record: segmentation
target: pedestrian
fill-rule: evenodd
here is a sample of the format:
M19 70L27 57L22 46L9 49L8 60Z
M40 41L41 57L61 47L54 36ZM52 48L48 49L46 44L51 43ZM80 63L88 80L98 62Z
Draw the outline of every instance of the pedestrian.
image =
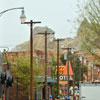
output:
M69 96L68 98L67 96L67 100L70 100Z
M74 100L76 100L76 93L74 93Z
M68 100L67 97L68 96L65 96L65 100Z
M4 90L2 93L3 97L2 95L2 100L5 100L5 95Z
M52 100L52 96L50 94L49 99L50 100Z
M60 95L59 97L58 95L56 100L60 100Z

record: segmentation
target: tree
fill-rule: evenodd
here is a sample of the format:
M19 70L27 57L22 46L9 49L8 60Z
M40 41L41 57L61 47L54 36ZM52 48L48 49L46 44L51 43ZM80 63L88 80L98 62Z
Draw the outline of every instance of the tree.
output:
M15 80L15 84L17 84L20 89L20 91L18 91L18 95L19 93L21 98L23 96L28 96L29 95L30 87L30 60L29 56L20 56L18 57L17 57L15 62L13 63L12 64L12 72L14 77L17 78L18 78L18 84ZM33 76L34 80L34 90L35 92L35 88L40 87L38 86L44 85L42 83L40 84L37 83L42 81L42 77L44 76L44 73L40 73L43 72L44 68L45 67L41 64L39 59L35 58L34 59L34 64L33 62L34 69L33 67L34 72L33 70L34 74L33 72L34 78ZM41 79L38 79L38 77L40 77L41 75Z
M75 74L74 79L78 84L77 84L79 87L79 78L80 78L79 74L80 70L79 72L80 68L81 67L81 81L84 81L85 78L84 78L83 74L87 74L88 70L88 67L83 65L81 66L81 64L79 59L78 57L75 61L75 66L73 67L74 69L74 74L75 72L74 76Z
M57 63L53 54L51 57L51 64L50 62L51 68L51 74L52 78L56 80L57 78L56 69ZM52 94L53 98L57 97L57 83L55 83L52 87L52 91L53 89Z
M100 0L89 0L86 2L85 3L82 7L82 4L79 5L80 10L82 18L83 20L84 18L84 23L81 24L81 28L79 32L82 34L80 34L81 50L84 50L91 54L99 61L100 61L100 54L98 54L98 52L100 49L100 44L99 46L100 40L100 19L99 14L100 16L100 8L99 10L100 4Z
M60 58L61 61L63 65L66 65L66 60L64 58L64 54L62 54Z
M66 60L68 59L64 59L64 54L62 54L60 58L61 61L63 65L66 65ZM72 62L73 55L72 55L70 50L69 55L69 59L72 64ZM67 56L67 55L66 54L66 56Z
M55 74L56 70L57 61L56 63L55 58L52 54L51 59L51 64L50 62L51 68L51 76L54 80L56 77L56 72Z
M77 54L71 54L71 52L69 52L69 58L72 68L73 71L75 75L75 80L78 84L79 86L79 70L81 66L81 68L81 72L82 70L81 75L81 80L84 81L84 79L85 79L83 75L85 75L83 74L87 75L88 69L88 67L84 65L82 65L82 67L80 61ZM60 56L62 57L60 58L62 63L65 65L66 65L66 60L64 60L64 54ZM72 83L70 80L70 85L71 87Z

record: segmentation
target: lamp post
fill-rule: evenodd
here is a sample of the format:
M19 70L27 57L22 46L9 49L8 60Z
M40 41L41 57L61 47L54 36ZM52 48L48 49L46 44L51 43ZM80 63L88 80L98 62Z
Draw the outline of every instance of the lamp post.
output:
M45 100L47 100L47 37L48 35L52 37L53 37L54 33L52 33L45 31L43 34L42 32L37 34L44 35L45 37Z
M94 63L93 72L93 81L95 81L96 77L95 78L96 66Z
M73 100L75 100L74 94L75 90L74 92L75 82L74 77L75 75L74 70L74 66L72 67L73 69ZM74 49L73 47L71 51L73 58L73 66L75 61L74 58Z
M13 83L13 77L12 76L10 76L10 63L8 61L6 53L7 53L6 49L4 49L3 54L5 57L7 62L7 68L6 68L6 73L1 73L1 75L2 77L1 77L1 83L4 84L6 83L6 90L5 90L5 94L3 94L5 96L5 100L8 100L8 88L9 88L9 86L12 86ZM10 49L7 47L8 50ZM2 87L1 87L2 88ZM1 89L2 90L2 89ZM2 92L2 91L1 92Z
M87 59L88 58L84 57L84 65L88 64L87 63ZM87 67L87 82L88 80L88 65Z
M93 81L93 62L92 59L89 63L89 64L91 67L91 81Z
M59 44L62 40L63 43L64 39L55 39L56 42L57 40L57 96L59 96Z
M8 61L7 56L7 52L5 48L4 50L4 54L7 62L7 66L6 71L7 79L6 79L7 81L9 76L10 78L10 63ZM8 100L8 86L6 82L6 87L5 96L5 100ZM9 51L9 48L8 49Z
M3 70L3 59L5 55L5 57L7 62L7 66L8 64L8 62L6 54L6 48L8 52L9 50L9 48L7 47L0 47L1 48L3 49L3 52L0 52L0 68L1 66L0 71L0 76L2 74ZM2 82L0 82L0 98L2 98ZM8 66L7 67L8 70ZM7 71L7 70L6 69L6 71Z
M68 82L67 80L68 84L67 87L68 87L67 91L68 89L67 95L69 98L69 52L72 48L67 47L66 49L66 47L61 49L67 50L67 70Z
M22 13L20 17L21 21L21 24L30 24L30 100L33 100L33 24L42 23L39 21L35 21L35 22L32 20L28 21L30 22L25 22L26 18L24 14L24 10L22 10Z
M20 9L24 10L24 7L11 8L11 9L8 9L1 12L0 12L0 18L5 13L9 11ZM2 83L0 82L0 100L2 98ZM9 50L9 48L8 47L0 47L0 48L7 48ZM6 88L6 91L8 91L8 88ZM7 73L9 70L7 70ZM1 66L3 66L2 64ZM5 99L7 99L7 97ZM8 61L7 64L8 64ZM3 58L3 56L2 57ZM7 96L7 94L6 95ZM2 55L2 54L1 55ZM2 62L1 62L2 63ZM7 92L6 93L7 93Z
M79 68L79 80L81 83L81 69L83 62L83 58L81 54L79 58L80 60L81 66Z
M0 54L0 76L3 71L3 61L4 55L1 51ZM0 82L0 99L2 99L2 82Z

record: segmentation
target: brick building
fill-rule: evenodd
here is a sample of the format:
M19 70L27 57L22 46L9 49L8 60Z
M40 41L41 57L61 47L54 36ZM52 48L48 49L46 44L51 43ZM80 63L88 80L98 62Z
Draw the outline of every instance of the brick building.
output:
M16 100L28 100L29 98L29 94L25 95L27 96L21 97L19 96L18 91L22 89L19 89L18 84L18 83L15 84L14 83L13 87L9 87L9 100L15 100L16 97ZM19 56L21 56L30 55L30 51L20 51L18 52L7 52L6 56L9 61L11 61L15 62L15 58ZM50 65L47 69L47 80L48 86L47 90L48 88L47 93L48 96L47 96L49 99L49 95L52 95L52 85L57 82L51 78L51 68ZM45 91L44 86L39 87L37 88L35 93L33 97L35 98L33 99L39 99L37 100L41 99L41 100L45 98ZM41 63L44 63L45 59L44 60L45 56L45 55L43 51L37 50L33 50L33 57L39 57L37 58L41 59ZM48 52L48 63L50 58L51 52ZM42 82L44 85L45 82L44 77ZM18 81L15 77L15 81L16 79L17 81L18 82ZM24 91L23 89L22 92ZM6 65L5 66L6 68Z

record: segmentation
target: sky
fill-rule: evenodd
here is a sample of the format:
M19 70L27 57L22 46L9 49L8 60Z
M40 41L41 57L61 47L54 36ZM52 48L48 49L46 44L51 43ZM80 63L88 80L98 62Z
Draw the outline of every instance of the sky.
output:
M25 11L26 19L27 17L26 21L31 21L29 20L37 21L41 21L41 24L40 24L33 26L33 28L37 26L43 26L41 27L47 26L55 31L55 37L58 38L75 37L77 33L77 30L75 30L76 25L73 21L77 19L78 16L77 9L78 11L77 2L78 4L77 0L0 0L0 12L11 8L24 7ZM17 45L29 40L30 38L30 28L28 25L22 24L21 25L20 19L21 11L20 9L16 9L18 10L9 11L5 13L1 16L0 17L0 47L4 47L3 46L11 48ZM68 21L69 20L71 21Z

